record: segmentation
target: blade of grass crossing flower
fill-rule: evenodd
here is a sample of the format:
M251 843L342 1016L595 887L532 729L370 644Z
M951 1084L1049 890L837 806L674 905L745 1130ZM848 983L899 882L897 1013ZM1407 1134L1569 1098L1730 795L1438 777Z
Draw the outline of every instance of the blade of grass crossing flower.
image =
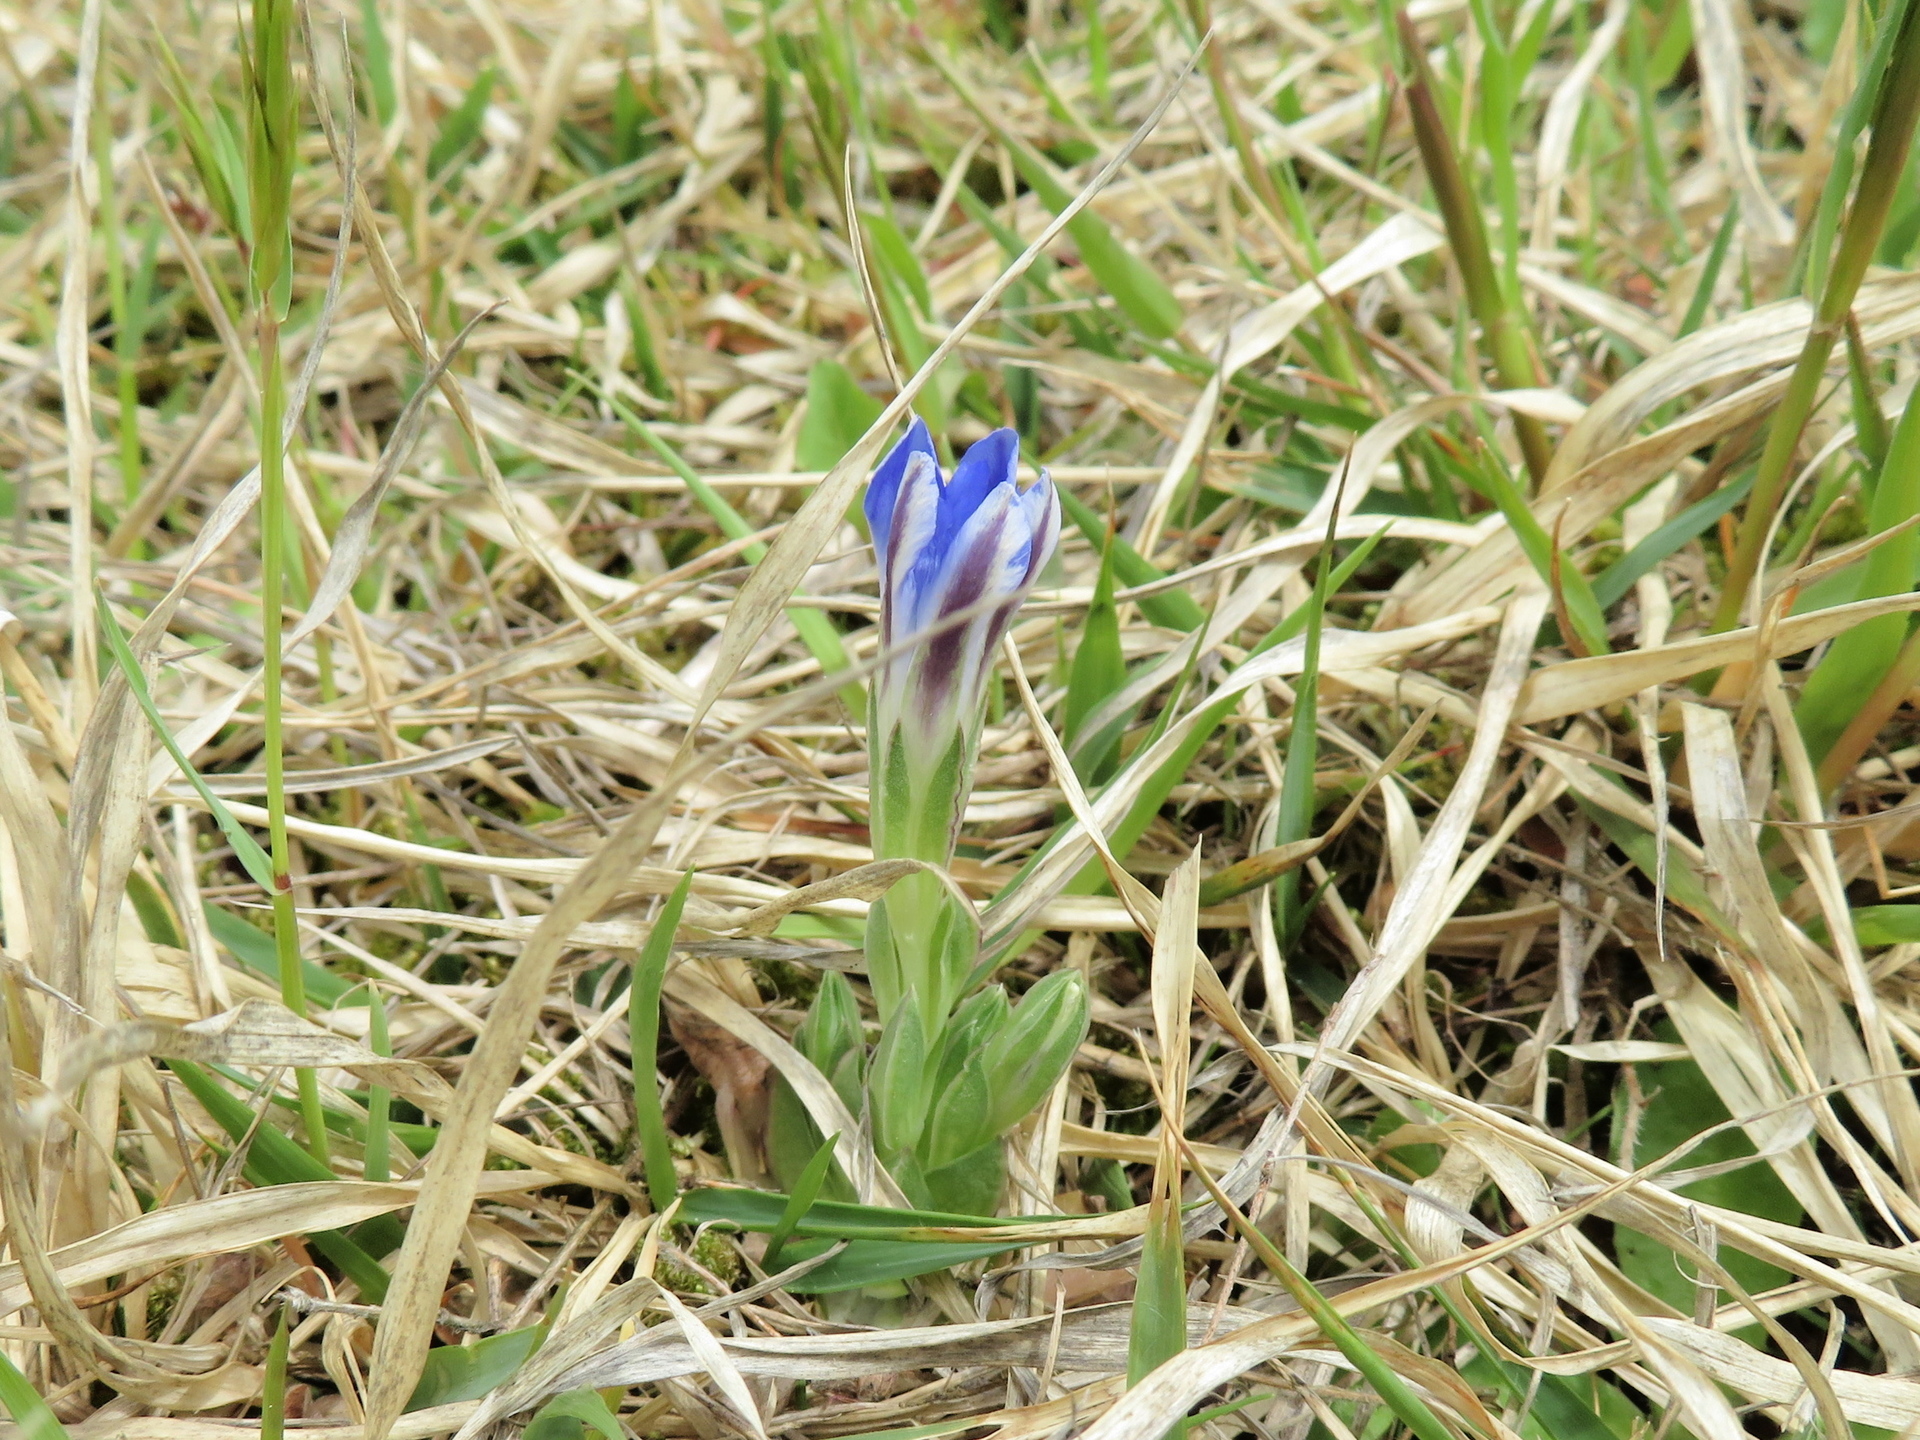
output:
M290 1338L285 1307L280 1310L274 1333L269 1344L262 1381L260 1440L284 1440L287 1415L287 1377L289 1342Z
M1379 1353L1368 1344L1225 1194L1182 1138L1180 1147L1187 1152L1187 1162L1235 1230L1347 1360L1365 1378L1394 1416L1420 1440L1460 1440L1455 1434Z
M642 438L675 472L729 540L741 540L755 530L708 481L691 468L677 450L620 399L600 390L583 373L580 378L597 391L627 426ZM788 618L823 672L829 675L849 669L849 661L839 632L824 611L796 606L788 610ZM852 679L839 692L852 714L864 717L866 710L865 688ZM742 558L749 564L757 564L766 554L766 545L757 542L742 548Z
M667 1127L660 1103L656 1071L662 985L675 933L691 886L692 871L686 873L662 907L646 943L634 963L629 990L629 1024L635 1103L635 1121L649 1194L656 1210L664 1212L676 1199L678 1187Z
M799 1223L816 1201L833 1161L834 1151L839 1138L837 1133L825 1140L809 1161L796 1182L776 1226L769 1234L762 1267L770 1274L780 1269L780 1258L785 1246Z
M48 1404L4 1352L0 1350L0 1404L17 1426L21 1440L68 1440L69 1434Z
M1873 94L1871 135L1859 185L1845 219L1830 268L1824 269L1815 318L1780 403L1773 411L1752 494L1740 524L1711 629L1721 633L1739 624L1753 580L1764 560L1762 549L1782 499L1799 442L1824 384L1826 363L1877 247L1902 179L1920 111L1920 3L1900 0L1883 22L1890 51L1883 75L1868 67L1855 100ZM1825 258L1824 239L1817 225L1809 240L1809 255ZM1810 267L1809 290L1822 273L1817 262ZM1846 146L1836 146L1836 171Z

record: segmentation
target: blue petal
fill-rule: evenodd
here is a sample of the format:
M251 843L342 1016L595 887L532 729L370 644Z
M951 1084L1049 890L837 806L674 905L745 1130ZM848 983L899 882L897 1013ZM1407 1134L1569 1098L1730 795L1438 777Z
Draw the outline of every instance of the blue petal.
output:
M949 544L997 486L1015 483L1019 453L1019 436L1012 428L1000 428L973 444L959 460L942 497L941 513L935 548L944 550Z
M864 499L864 508L875 549L882 556L886 554L887 538L908 459L914 452L923 452L933 459L937 473L938 461L928 429L923 420L916 416L907 433L880 464L871 478Z

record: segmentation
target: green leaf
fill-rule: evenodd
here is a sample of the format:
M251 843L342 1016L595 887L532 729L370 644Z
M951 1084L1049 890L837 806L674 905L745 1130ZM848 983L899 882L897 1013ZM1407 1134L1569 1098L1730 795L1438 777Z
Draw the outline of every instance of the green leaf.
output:
M18 1426L22 1440L68 1440L69 1434L45 1401L4 1353L0 1351L0 1403Z
M905 288L923 318L931 319L934 312L931 290L923 269L911 246L890 215L874 210L860 212L875 256L893 279Z
M1182 1352L1188 1344L1186 1317L1186 1281L1181 1213L1178 1204L1159 1197L1151 1206L1144 1240L1130 1320L1127 1374L1129 1386L1136 1385L1165 1361ZM1179 1436L1185 1427L1177 1423L1167 1433Z
M1811 758L1822 759L1890 668L1910 626L1907 614L1894 614L1872 618L1836 637L1804 686L1795 712ZM1920 391L1910 396L1888 445L1886 461L1873 488L1868 520L1869 533L1880 534L1920 514ZM1911 528L1880 543L1868 556L1853 600L1903 593L1913 588L1916 566L1920 561L1920 534Z
M656 1210L665 1212L677 1197L678 1183L667 1127L660 1102L656 1071L661 991L667 962L691 885L692 871L687 871L665 903L634 965L629 991L629 1020L632 1071L635 1094L635 1121L649 1194Z
M936 1242L931 1243L853 1240L845 1249L816 1269L789 1284L788 1289L797 1294L827 1294L854 1290L937 1272L1021 1248L1018 1242L1005 1241L974 1243ZM815 1241L810 1244L790 1246L786 1258L791 1264L826 1249L826 1242Z
M794 1226L794 1235L830 1239L884 1239L926 1244L925 1231L1056 1223L1058 1216L1020 1216L996 1218L954 1212L864 1205L853 1202L817 1201ZM689 1224L725 1221L749 1232L772 1232L784 1216L789 1197L779 1193L734 1186L714 1185L690 1191L683 1197L680 1218Z
M1138 587L1164 580L1167 575L1142 556L1124 539L1116 535L1109 538L1109 528L1086 503L1064 488L1056 487L1062 509L1093 545L1101 549L1104 558L1110 551L1118 580L1126 587ZM1154 624L1188 633L1206 621L1206 613L1187 591L1176 588L1139 599L1137 603L1142 613Z
M1067 225L1067 232L1090 274L1143 334L1154 340L1168 339L1180 330L1186 316L1182 305L1158 274L1145 262L1125 247L1095 210L1083 209ZM1009 130L995 127L1019 172L1047 208L1057 215L1065 211L1075 197L1045 158L1025 140Z
M522 1440L578 1440L590 1428L604 1440L626 1440L625 1432L603 1396L595 1389L578 1389L554 1396L534 1414L523 1433Z
M845 975L831 970L822 977L806 1018L795 1032L794 1046L830 1078L847 1068L855 1083L864 1076L864 1036L857 999ZM853 1110L859 1107L858 1089L851 1094L841 1090L841 1097ZM857 1062L849 1068L845 1064L850 1058Z
M872 1105L876 1143L887 1153L911 1151L917 1147L926 1122L930 1099L926 1034L918 1005L906 1004L896 1010L881 1037L869 1068L867 1088Z
M920 1150L921 1161L928 1169L938 1169L991 1143L1001 1133L994 1114L992 1086L980 1051L976 1049L962 1060L955 1074L938 1086Z
M825 471L834 467L863 436L882 410L884 405L860 387L846 367L837 361L822 359L809 369L806 394L807 408L796 443L795 462L799 469Z
M269 1345L262 1382L260 1432L261 1440L282 1440L285 1432L288 1351L290 1338L285 1307L279 1313L277 1324Z
M457 1402L480 1399L510 1378L536 1352L546 1336L549 1326L545 1321L539 1325L490 1336L462 1345L436 1347L428 1352L419 1380L404 1409L405 1413Z
M1893 905L1854 907L1851 912L1858 942L1863 946L1878 947L1920 942L1920 905Z
M1079 972L1062 969L1049 974L1026 994L997 1034L990 1038L982 1057L992 1103L991 1125L995 1139L1026 1117L1052 1089L1073 1058L1089 1027L1089 1000Z
M390 123L397 111L397 94L393 79L391 50L379 12L378 0L362 0L362 60L373 105L374 116L383 127Z

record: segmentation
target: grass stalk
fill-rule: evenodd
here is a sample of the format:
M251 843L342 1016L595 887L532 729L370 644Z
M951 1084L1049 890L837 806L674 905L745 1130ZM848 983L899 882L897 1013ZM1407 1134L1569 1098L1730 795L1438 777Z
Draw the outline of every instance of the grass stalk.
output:
M260 532L263 693L262 742L272 879L271 900L283 1003L298 1016L308 1013L293 900L284 772L283 608L289 544L285 451L287 389L280 334L291 296L291 194L297 142L298 104L292 69L293 6L286 0L256 0L252 10L253 34L246 72L249 122L248 175L253 231L251 274L257 338L260 399L257 434L260 463ZM328 1147L316 1076L306 1067L296 1071L307 1146L324 1163Z
M1485 338L1501 388L1519 389L1537 386L1540 378L1524 319L1512 301L1491 251L1481 207L1451 142L1434 93L1431 73L1418 36L1405 12L1397 14L1406 68L1405 86L1418 148L1459 270L1468 305ZM1543 480L1553 452L1543 424L1534 417L1514 414L1513 425L1525 462L1536 486Z
M1818 398L1830 353L1839 339L1898 192L1920 110L1920 7L1909 0L1902 6L1873 109L1871 136L1859 183L1830 268L1826 270L1815 317L1780 404L1773 415L1751 495L1739 525L1711 628L1717 632L1731 629L1740 621L1752 583L1764 560L1762 550L1789 478L1795 453ZM1818 226L1810 239L1815 255L1823 252ZM1871 70L1862 88L1873 82Z

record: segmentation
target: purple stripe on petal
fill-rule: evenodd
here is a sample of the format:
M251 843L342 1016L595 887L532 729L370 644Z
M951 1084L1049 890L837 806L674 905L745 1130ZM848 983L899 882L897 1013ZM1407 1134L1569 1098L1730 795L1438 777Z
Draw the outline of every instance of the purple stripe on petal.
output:
M905 435L888 454L871 477L864 499L864 509L876 552L884 556L887 550L891 523L909 462L914 455L923 454L934 461L937 473L937 460L929 431L923 420L916 416Z
M881 565L883 613L889 640L918 628L920 576L926 554L936 533L942 484L938 468L931 454L915 451L905 463Z

